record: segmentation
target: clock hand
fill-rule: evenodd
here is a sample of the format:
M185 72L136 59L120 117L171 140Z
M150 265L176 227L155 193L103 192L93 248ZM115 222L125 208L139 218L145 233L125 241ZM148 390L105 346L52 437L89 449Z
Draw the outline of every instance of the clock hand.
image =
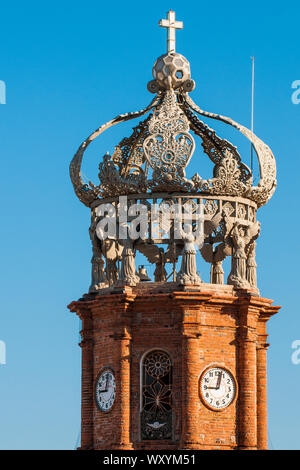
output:
M216 386L216 389L219 389L220 387L221 380L222 376L222 374L220 371L218 378Z
M108 391L109 380L109 376L107 373L106 380L105 389L101 390L98 391L101 393L103 393Z
M107 373L106 380L105 389L99 390L99 393L104 393L108 391L108 384L109 378Z
M98 391L100 392L98 393L103 393L108 391L108 389L106 388Z

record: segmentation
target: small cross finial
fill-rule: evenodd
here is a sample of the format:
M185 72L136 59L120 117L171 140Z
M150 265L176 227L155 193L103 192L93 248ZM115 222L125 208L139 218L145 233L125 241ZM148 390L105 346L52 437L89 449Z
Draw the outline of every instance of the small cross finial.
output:
M183 22L177 21L175 21L175 12L171 10L166 14L168 15L168 19L163 19L159 21L159 26L164 27L168 29L167 34L167 49L168 53L173 52L175 52L175 33L176 29L182 29L183 27Z

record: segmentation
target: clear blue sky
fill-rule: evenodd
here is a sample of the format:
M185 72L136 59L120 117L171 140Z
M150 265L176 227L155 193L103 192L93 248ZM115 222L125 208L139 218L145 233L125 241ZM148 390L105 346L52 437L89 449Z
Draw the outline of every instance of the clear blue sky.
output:
M158 27L158 22L171 7L185 28L177 33L177 49L191 62L192 76L197 85L192 97L202 108L229 116L245 125L250 125L251 55L256 56L255 132L271 146L278 162L278 188L270 203L258 213L263 229L257 248L259 286L262 296L271 298L283 308L269 323L270 342L268 387L270 448L300 449L299 425L300 415L299 393L300 367L291 363L291 342L300 338L299 229L299 136L300 106L291 103L292 81L300 79L299 58L299 2L233 1L197 2L167 1L137 2L65 1L38 2L2 2L0 35L1 55L0 79L5 81L7 88L7 105L0 105L1 199L1 294L0 339L7 344L7 365L0 365L0 448L5 449L72 449L75 445L80 425L80 349L78 345L78 320L65 306L86 291L90 280L89 210L76 199L69 179L68 165L79 144L94 129L117 114L141 108L152 99L146 89L154 60L165 51L165 31ZM129 127L110 131L95 146L83 171L96 180L98 159L108 150L112 150ZM249 161L249 146L234 132L218 124L218 133L238 144L246 162ZM201 175L202 162L200 158L193 165Z

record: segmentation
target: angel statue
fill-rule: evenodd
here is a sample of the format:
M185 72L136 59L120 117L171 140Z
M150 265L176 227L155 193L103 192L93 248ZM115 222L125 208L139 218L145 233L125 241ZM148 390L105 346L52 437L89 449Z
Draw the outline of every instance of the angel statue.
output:
M197 285L201 283L201 280L197 273L196 262L196 254L195 243L199 246L200 242L200 238L193 231L192 224L185 224L185 231L181 230L182 238L184 245L182 255L182 259L180 271L178 273L176 279L179 284L187 285L188 284L195 284Z
M165 268L165 264L166 262L164 250L163 248L159 248L159 252L155 270L154 271L154 278L155 282L165 282L167 278L167 272Z
M118 241L116 240L116 236L112 235L107 235L101 226L94 223L91 228L91 236L94 232L94 238L98 237L97 238L97 245L101 247L101 253L104 257L106 261L105 270L105 279L109 286L115 285L118 279L118 268L117 264L122 254L123 247L119 245Z
M213 244L205 243L200 251L205 261L212 264L211 265L210 282L213 284L224 284L224 271L222 266L222 262L226 257L229 253L228 248L225 243L219 243L215 249L213 248Z
M92 278L91 285L89 291L89 292L93 292L98 290L105 286L106 282L106 279L104 269L104 261L102 255L98 256L93 255L91 262L92 264Z
M224 284L224 271L222 265L222 261L216 261L212 263L211 268L210 282L213 284Z
M255 259L255 251L256 243L254 240L249 246L248 250L247 267L247 280L252 288L257 288L257 280L256 271L257 265Z
M120 273L119 279L117 285L124 285L134 286L140 282L140 277L136 274L135 257L135 251L133 245L133 241L129 238L122 240L123 247L121 268Z
M135 257L135 252L134 245L135 241L131 240L127 224L126 222L118 222L118 225L120 225L120 230L123 230L124 233L126 233L126 238L121 238L118 240L119 244L123 247L120 274L117 283L118 286L125 285L134 286L140 282L140 277L136 274Z
M224 271L222 265L222 261L231 253L231 249L223 241L223 234L224 216L222 212L218 212L212 219L208 219L204 221L204 243L200 251L205 261L211 264L210 282L214 284L224 284ZM215 243L219 243L215 249L214 247Z
M242 225L238 222L236 222L233 227L231 231L230 236L233 248L232 258L231 271L228 277L228 284L233 285L238 288L249 288L250 285L247 279L247 253L248 247L252 241L258 237L260 229L260 224L257 222L248 227Z
M92 242L93 254L91 261L92 268L91 273L91 284L88 292L95 292L102 288L106 286L106 278L104 270L104 263L103 257L102 246L100 240L95 236L94 225L95 224L91 224L90 233L90 237Z
M114 256L111 260L110 257L107 257L106 260L106 266L105 271L108 283L110 287L116 284L116 283L118 279L118 274L117 257Z
M150 263L156 265L154 272L154 278L155 282L166 282L167 278L167 272L165 268L165 263L171 263L176 264L179 255L183 247L179 244L169 244L166 251L161 247L155 245L144 240L140 240L136 245L136 249L145 256Z

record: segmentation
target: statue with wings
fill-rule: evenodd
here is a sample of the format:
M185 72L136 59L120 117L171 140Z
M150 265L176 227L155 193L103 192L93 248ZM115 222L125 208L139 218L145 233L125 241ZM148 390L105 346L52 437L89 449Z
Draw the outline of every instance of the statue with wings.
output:
M98 220L94 216L90 229L90 237L92 242L93 248L92 269L92 283L90 291L98 290L97 286L100 283L105 283L109 286L115 285L118 279L118 263L122 255L123 247L118 241L115 236L110 236L104 232L102 226L98 224ZM97 264L102 264L101 271L100 273L97 269ZM100 257L101 257L102 262L100 263L95 260ZM104 267L102 256L104 256L106 262Z
M170 243L165 252L163 248L149 242L140 239L136 246L137 250L146 257L149 263L156 265L154 272L154 278L155 282L166 282L167 278L167 272L164 266L168 263L172 263L174 267L182 250L182 242L176 243Z
M224 284L224 271L222 265L222 261L231 253L231 249L224 241L224 234L221 232L224 224L224 219L222 213L218 213L210 220L206 220L204 223L204 243L200 251L202 256L205 261L211 264L210 282L214 284Z
M248 250L247 267L247 280L252 288L257 288L257 278L256 271L257 265L255 259L255 251L256 243L254 240L249 246Z
M107 281L104 270L104 264L101 242L97 237L95 233L95 226L93 221L89 230L90 237L92 244L93 255L91 261L92 270L91 271L91 284L89 290L90 293L95 292L104 287Z
M205 243L200 251L203 257L206 262L211 263L210 282L214 284L224 284L224 271L222 265L223 261L229 253L228 247L224 242L219 244L215 248L212 243Z
M249 226L242 225L240 222L235 222L230 230L228 235L232 248L232 258L231 271L226 282L238 288L247 288L251 287L247 279L247 260L249 248L252 242L259 236L260 228L260 223L256 222Z
M184 245L182 253L181 268L177 275L176 279L178 283L184 285L193 284L198 285L202 282L197 272L196 261L196 252L195 244L199 248L203 241L203 237L201 235L199 238L199 233L193 231L193 227L191 223L185 225L184 230L181 231L181 234Z

